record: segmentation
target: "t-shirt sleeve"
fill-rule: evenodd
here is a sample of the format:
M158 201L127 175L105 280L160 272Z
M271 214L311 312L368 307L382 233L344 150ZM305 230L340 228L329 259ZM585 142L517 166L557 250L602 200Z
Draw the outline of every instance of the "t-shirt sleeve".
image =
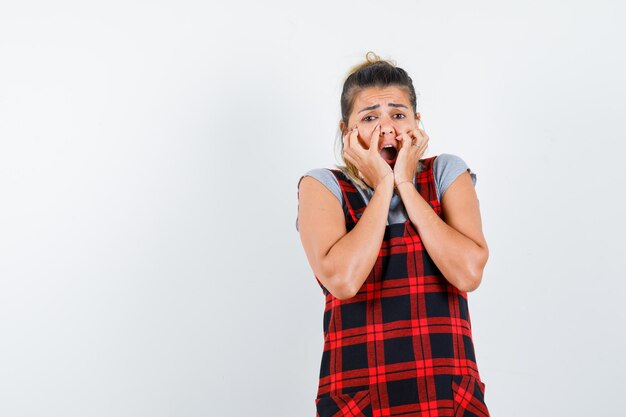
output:
M451 154L441 154L434 160L433 171L437 194L439 201L452 182L461 174L465 171L469 172L474 186L476 185L477 178L475 173L469 168L463 159L458 156Z
M337 179L333 173L329 169L323 168L316 168L311 170L310 170L300 177L298 184L298 190L299 188L300 182L304 176L311 176L318 180L330 190L337 198L343 206L343 199L340 187ZM296 216L296 228L299 232L298 220L298 216Z

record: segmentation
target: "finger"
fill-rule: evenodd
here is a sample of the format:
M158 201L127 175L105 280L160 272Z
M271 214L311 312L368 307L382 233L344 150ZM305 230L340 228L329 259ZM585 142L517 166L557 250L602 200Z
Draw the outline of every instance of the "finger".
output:
M356 161L355 160L350 153L346 152L344 152L343 156L344 160L351 163L351 164L355 164Z
M343 152L343 159L351 163L355 164L355 160L357 157L354 150L351 146L349 138L350 135L346 135L346 140L350 143L346 144L349 146L344 147Z
M416 139L416 143L417 143L421 146L426 146L427 143L429 139L428 135L424 134L426 133L419 129L413 129L411 132Z
M429 136L423 132L422 133L422 137L421 144L424 148L427 147L429 140Z
M410 130L410 134L416 139L416 142L422 141L424 137L424 133L418 128Z
M414 129L412 129L407 132L409 135L417 141L418 140L421 138L421 135L418 128Z
M428 136L424 130L417 128L415 129L413 129L414 134L416 137L427 138L428 138Z
M343 157L350 162L353 162L354 159L352 155L351 140L353 130L351 129L343 137Z
M396 166L398 166L397 161L401 159L404 159L406 154L411 150L411 143L409 140L407 143L407 139L401 135L399 135L395 138L399 141L400 145L398 150L398 154L396 162Z
M354 152L357 152L363 148L360 143L358 139L358 129L355 125L355 127L350 135L350 144L351 150L352 148Z
M380 125L377 125L372 134L370 138L370 146L369 148L370 152L374 152L378 153L378 149L380 138L380 129L381 131Z
M412 141L408 141L408 144L407 144L406 137L405 137L401 134L397 136L396 135L396 140L398 140L400 144L400 150L403 148L407 147L406 145L410 145Z
M403 146L405 145L410 146L414 144L414 141L412 137L406 132L398 136L402 139Z

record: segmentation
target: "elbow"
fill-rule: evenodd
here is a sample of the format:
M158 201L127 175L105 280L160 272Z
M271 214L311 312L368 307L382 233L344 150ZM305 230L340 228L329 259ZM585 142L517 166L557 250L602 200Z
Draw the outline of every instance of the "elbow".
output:
M474 259L474 261L470 267L470 273L468 279L467 286L464 292L471 292L477 289L480 285L483 279L483 272L489 258L489 248L485 245L480 247L478 254Z
M349 279L350 275L346 274L347 275L337 276L333 281L335 284L331 292L337 299L342 300L346 300L354 297L357 293L358 289L355 290L354 286L351 280Z
M482 275L480 276L473 276L468 278L458 289L464 292L471 292L475 290L479 287L482 280Z
M366 275L361 279L357 278L358 272L351 270L347 264L348 269L341 270L335 275L334 279L336 294L332 293L337 298L341 300L346 300L355 297L366 279Z
M336 298L340 300L346 300L355 296L358 291L359 290L354 288L354 283L350 278L353 274L335 267L333 268L327 268L324 275L326 277L325 281L329 284L326 287L329 292Z
M483 273L486 264L489 256L489 251L486 245L481 247L470 264L467 269L468 273L462 284L460 285L459 290L466 292L471 292L476 290L480 285L482 281Z
M352 291L348 290L336 290L335 293L331 292L335 298L336 298L340 300L346 300L352 298L357 294Z
M479 287L482 280L482 271L478 272L467 272L459 282L455 285L457 289L463 292L471 292L475 290Z

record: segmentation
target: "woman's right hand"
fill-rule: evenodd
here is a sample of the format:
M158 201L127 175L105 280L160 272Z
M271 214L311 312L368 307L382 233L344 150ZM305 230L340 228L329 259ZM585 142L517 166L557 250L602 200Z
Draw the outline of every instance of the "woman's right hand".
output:
M373 131L369 140L369 149L365 149L361 144L359 140L358 130L356 126L347 133L343 138L343 158L355 165L358 170L361 177L371 188L376 189L381 182L386 181L392 184L394 181L393 170L389 164L383 159L378 150L380 135L380 124Z

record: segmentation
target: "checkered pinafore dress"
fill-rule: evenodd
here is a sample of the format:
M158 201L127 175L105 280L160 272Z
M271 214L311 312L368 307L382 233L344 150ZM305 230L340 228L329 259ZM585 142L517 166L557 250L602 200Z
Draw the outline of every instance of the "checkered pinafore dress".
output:
M319 386L315 402L318 417L359 416L377 417L388 416L456 416L490 416L484 400L485 385L480 378L475 357L466 293L449 284L427 253L413 224L408 220L403 223L387 225L376 263L360 290L353 298L341 300L331 295L316 277L324 293L326 302L323 320L324 344L319 377ZM353 229L367 205L352 182L339 170L333 169L343 194L347 231ZM416 174L416 189L440 217L443 213L436 194L432 167L435 157L421 160L422 170Z

